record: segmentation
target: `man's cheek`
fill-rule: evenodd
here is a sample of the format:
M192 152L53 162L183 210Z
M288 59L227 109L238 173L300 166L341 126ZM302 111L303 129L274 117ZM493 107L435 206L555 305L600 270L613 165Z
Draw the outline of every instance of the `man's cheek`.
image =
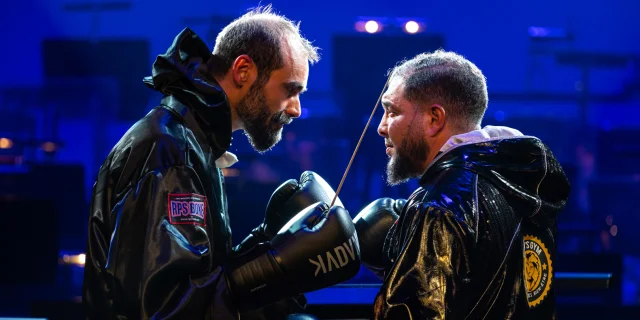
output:
M390 123L388 127L388 132L389 138L394 147L398 147L401 139L400 131L396 123Z

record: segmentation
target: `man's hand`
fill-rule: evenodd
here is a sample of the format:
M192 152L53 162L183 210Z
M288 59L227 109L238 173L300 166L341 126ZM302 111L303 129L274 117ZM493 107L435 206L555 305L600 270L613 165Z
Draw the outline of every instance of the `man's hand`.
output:
M284 225L288 221L301 211L311 205L318 202L322 202L330 204L333 199L335 192L331 186L319 175L312 171L304 171L298 181L291 179L280 185L273 193L267 206L263 223L254 229L249 236L242 241L239 245L234 248L235 253L241 253L251 249L258 244L263 242L270 241ZM334 206L343 206L338 198Z
M234 256L225 263L224 270L233 300L241 312L266 306L282 299L328 287L349 280L358 273L360 266L360 254L357 235L350 215L343 207L335 206L330 209L326 203L319 202L306 208L294 216L271 241L262 243L243 254Z
M362 264L375 274L379 278L383 278L383 273L385 268L389 267L390 261L383 251L383 246L388 232L391 227L397 220L401 211L407 200L403 199L396 200L389 198L381 198L371 203L357 214L353 220L358 236L361 253Z

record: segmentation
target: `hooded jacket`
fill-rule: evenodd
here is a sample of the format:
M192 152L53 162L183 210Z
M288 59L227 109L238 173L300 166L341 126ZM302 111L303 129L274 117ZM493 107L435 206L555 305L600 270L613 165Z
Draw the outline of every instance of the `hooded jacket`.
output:
M420 180L420 187L410 196L397 221L387 234L383 250L391 263L386 269L384 281L374 303L374 319L551 319L555 317L554 277L556 217L565 205L570 191L569 183L560 165L547 146L538 139L509 128L488 126L483 129L452 137L441 150Z
M225 94L217 83L208 76L206 65L211 56L210 50L198 36L187 28L178 35L166 53L158 56L153 66L153 75L144 79L146 85L165 94L160 104L132 126L110 152L100 169L92 197L83 288L83 302L87 319L237 319L238 315L230 301L222 264L232 254L231 229L222 168L234 163L235 157L228 152L232 134L230 106ZM251 316L242 318L264 317L259 309ZM287 303L279 311L287 313ZM266 312L275 314L274 306Z

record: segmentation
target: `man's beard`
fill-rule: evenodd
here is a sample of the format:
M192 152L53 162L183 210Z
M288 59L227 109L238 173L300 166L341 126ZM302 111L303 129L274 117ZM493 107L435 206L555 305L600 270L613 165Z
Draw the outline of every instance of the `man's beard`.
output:
M236 109L239 119L243 122L244 128L244 132L253 148L257 151L261 153L268 151L280 141L282 136L282 125L290 123L293 120L282 111L272 114L270 112L263 91L264 86L260 84L257 80L247 93L238 104Z
M430 151L430 147L422 137L411 132L409 136L405 139L399 147L394 146L395 154L389 159L386 170L387 178L387 183L391 186L399 185L408 181L409 179L417 177L423 174L424 164Z

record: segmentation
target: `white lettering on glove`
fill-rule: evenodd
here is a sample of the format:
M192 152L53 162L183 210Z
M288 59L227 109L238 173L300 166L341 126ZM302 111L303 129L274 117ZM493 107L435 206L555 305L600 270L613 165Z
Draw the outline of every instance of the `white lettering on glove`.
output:
M317 277L320 271L324 274L335 269L339 269L347 265L351 261L355 260L354 243L357 242L356 235L355 233L349 240L331 250L327 251L323 254L317 255L317 261L309 259L310 263L316 266L315 274L313 275ZM326 258L326 265L323 257L324 255Z

